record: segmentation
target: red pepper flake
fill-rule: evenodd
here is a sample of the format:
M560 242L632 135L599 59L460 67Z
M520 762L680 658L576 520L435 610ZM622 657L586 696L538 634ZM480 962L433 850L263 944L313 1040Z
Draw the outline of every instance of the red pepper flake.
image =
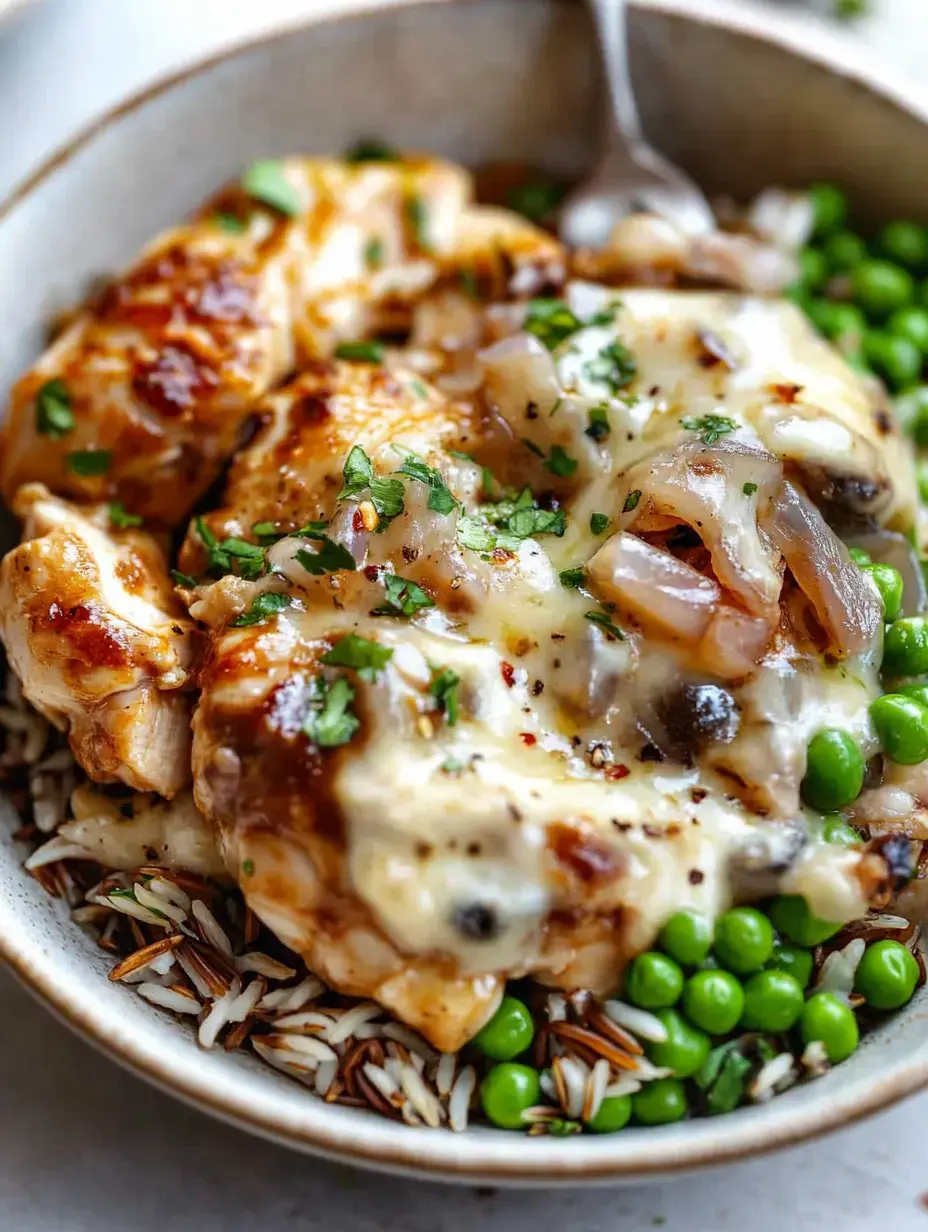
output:
M353 529L356 533L360 533L365 529L363 519L361 515L360 510L356 509L352 516L352 525Z
M695 804L700 804L706 797L708 793L706 789L698 787L691 788L691 801Z
M769 388L771 393L780 401L788 405L794 404L803 390L803 385L792 383L774 383Z
M364 568L363 572L366 579L372 582L377 581L380 575L380 570L378 566L374 565L370 565Z
M531 747L537 743L537 739L535 735L529 732L520 732L519 736L523 743L527 746Z
M515 671L513 665L506 661L501 661L501 674L504 682L508 688L512 688L515 683Z
M612 781L619 781L630 775L630 769L624 765L620 764L610 766L605 769L605 778Z

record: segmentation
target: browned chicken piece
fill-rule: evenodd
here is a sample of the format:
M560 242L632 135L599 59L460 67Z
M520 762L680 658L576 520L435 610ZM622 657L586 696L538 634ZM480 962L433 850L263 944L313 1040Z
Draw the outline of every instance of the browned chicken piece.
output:
M110 524L105 506L79 508L52 495L40 484L21 488L13 508L25 521L23 542L7 554L0 566L0 630L10 665L21 680L25 698L67 735L76 759L91 778L100 782L122 781L134 789L170 797L189 781L191 692L198 636L172 593L164 549L152 535L138 530L115 530Z

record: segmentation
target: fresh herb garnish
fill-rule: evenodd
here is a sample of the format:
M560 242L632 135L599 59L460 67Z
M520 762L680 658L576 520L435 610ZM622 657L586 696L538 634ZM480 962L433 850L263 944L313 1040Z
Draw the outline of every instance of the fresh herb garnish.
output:
M562 585L568 589L576 589L582 586L586 579L586 575L585 570L581 567L564 570L559 573L559 579Z
M554 445L545 463L545 469L559 477L570 477L577 469L578 462L569 456L560 445Z
M396 149L377 139L361 139L345 153L345 161L352 163L377 162L395 162L400 160L400 155Z
M171 577L176 585L189 589L195 588L198 584L196 579L176 569L171 569Z
M364 253L364 261L368 269L375 270L380 269L383 264L384 256L384 245L382 240L375 236L370 238L365 246Z
M292 217L300 213L302 206L300 194L297 189L286 177L282 163L278 160L258 160L245 173L242 180L242 187L249 196L287 216Z
M519 439L521 443L540 459L544 459L545 457L544 451L534 442L528 438L524 437Z
M428 465L423 459L399 446L394 445L393 449L405 458L398 472L416 481L425 484L429 489L427 508L442 514L451 513L459 504L447 487L441 474L437 469Z
M464 547L479 552L490 552L497 546L497 537L484 521L477 517L469 515L464 515L459 518L456 530L457 541Z
M343 570L355 571L357 567L355 559L345 547L324 535L319 536L313 535L312 538L321 545L315 553L300 548L295 554L295 558L302 567L313 576L319 576Z
M334 354L335 358L348 361L365 362L376 364L383 363L384 349L381 343L374 341L347 341L339 344L336 348Z
M694 1076L694 1083L705 1093L706 1111L716 1115L733 1111L740 1103L744 1093L745 1080L752 1067L752 1062L742 1053L743 1041L739 1038L728 1041L712 1050L703 1066Z
M378 673L394 655L393 649L350 632L332 647L321 659L321 663L332 666L342 666L354 669L363 680L374 681Z
M242 873L247 876L253 875L255 870L255 865L253 859L245 859L242 864Z
M349 453L343 469L343 486L336 499L355 499L367 489L379 519L378 531L385 530L390 521L404 511L404 491L402 481L391 477L378 477L374 475L372 461L361 446L353 446Z
M615 625L608 613L602 611L592 610L584 613L584 618L598 625L603 628L607 635L617 640L625 640L625 636L623 632L619 627Z
M129 513L121 502L114 502L109 504L108 511L109 520L113 526L122 529L137 527L143 525L143 516Z
M598 536L604 533L609 523L609 516L603 513L593 513L590 517L590 527L591 533Z
M82 477L95 477L105 474L109 468L112 455L110 450L89 449L68 453L67 458L68 468L74 473Z
M584 324L561 299L537 298L529 301L523 327L525 331L538 338L547 349L553 350L574 333L583 328Z
M231 627L241 627L252 626L263 622L269 616L285 609L291 605L291 599L288 595L276 592L265 592L255 598L248 612L240 615L230 623Z
M628 348L619 339L614 339L599 350L596 357L583 365L583 374L588 380L606 386L612 394L617 394L631 383L637 372L637 364Z
M642 494L641 490L633 490L628 494L624 503L622 512L627 513L636 509L640 501Z
M482 506L480 511L487 523L498 529L495 533L478 518L469 516L460 517L458 525L458 538L462 545L477 551L491 551L495 548L517 550L522 540L541 534L564 535L566 528L566 517L563 510L554 511L541 509L536 506L531 490L527 486L515 497L508 496L499 502Z
M429 689L430 694L435 698L438 709L444 713L447 723L452 726L456 724L459 713L457 690L461 678L450 668L441 668L431 683Z
M71 406L70 395L64 383L58 378L45 383L39 390L36 397L36 430L41 434L57 439L72 431L75 425L75 419Z
M265 555L262 547L236 537L226 538L220 542L205 524L202 517L197 517L194 524L197 534L206 550L208 570L222 574L236 573L243 578L253 580L260 576L265 566Z
M405 208L407 218L411 226L416 244L424 252L429 252L431 248L428 233L428 215L425 201L417 195L407 199Z
M342 746L349 742L359 727L359 721L349 708L355 696L355 690L345 678L339 678L330 684L321 676L314 679L309 712L301 728L317 746L325 748Z
M591 408L588 414L589 426L584 430L585 434L597 443L601 443L608 438L611 432L607 408L602 406Z
M754 482L745 482L742 489L744 495L749 496L755 494L758 489L758 484Z
M709 414L700 418L686 417L680 421L682 427L687 430L697 432L705 444L712 446L723 436L735 430L737 426L736 422L730 418L713 414Z
M230 234L240 234L245 232L247 228L247 223L234 214L224 211L218 211L214 216L214 220L217 226L223 231Z
M492 497L498 486L490 468L485 466L481 466L481 488L487 497ZM476 465L480 465L472 455L462 451L456 450L449 450L450 455L459 459L471 462Z
M409 618L422 609L434 607L436 603L426 592L413 581L391 574L386 574L383 579L385 586L385 604L374 609L372 614L380 616L394 616L401 615Z
M527 182L510 190L507 200L509 207L535 223L541 223L551 216L564 196L567 188L559 185L536 182Z

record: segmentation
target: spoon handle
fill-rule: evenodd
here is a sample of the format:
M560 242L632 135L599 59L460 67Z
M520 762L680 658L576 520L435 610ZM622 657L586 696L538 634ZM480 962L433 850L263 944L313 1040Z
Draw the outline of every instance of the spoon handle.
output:
M605 67L607 85L617 134L631 150L636 150L645 144L637 106L630 79L627 38L627 0L587 0L596 29Z

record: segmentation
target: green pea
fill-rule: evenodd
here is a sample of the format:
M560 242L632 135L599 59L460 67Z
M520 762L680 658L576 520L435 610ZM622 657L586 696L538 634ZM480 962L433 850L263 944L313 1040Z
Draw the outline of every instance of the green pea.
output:
M854 1052L859 1042L859 1030L853 1011L830 992L821 992L812 995L806 1002L800 1020L800 1032L804 1046L817 1040L823 1044L828 1058L833 1064L844 1060Z
M868 553L862 549L856 548L849 548L849 555L854 562L860 566L868 565L872 563L872 559Z
M877 238L877 246L889 259L911 269L918 270L928 266L928 230L916 223L902 220L890 222L882 229Z
M842 929L842 924L824 920L814 915L806 899L800 895L782 895L773 900L769 910L770 917L778 931L796 944L806 947L813 947L833 936Z
M928 683L923 683L907 685L899 689L898 692L903 695L912 698L924 706L928 707Z
M831 300L821 297L809 297L802 306L813 323L820 332L827 337L832 337L832 324L834 316L834 310L837 305Z
M896 416L901 426L912 435L919 446L928 446L928 385L918 385L907 391L896 400L895 407Z
M827 815L823 820L822 836L826 842L847 846L858 846L862 841L861 836L838 814Z
M868 575L874 584L883 602L885 621L892 622L900 615L903 593L903 579L899 571L890 565L875 563L862 565L862 570Z
M896 620L885 633L882 671L884 675L892 677L925 675L928 671L928 619L919 615ZM832 806L838 809L844 804Z
M648 1083L632 1096L632 1109L635 1120L644 1125L659 1125L680 1121L687 1113L687 1099L684 1085L679 1079L668 1077L655 1080Z
M906 338L916 346L923 357L928 354L928 308L916 306L911 306L899 310L892 315L887 324L887 329L891 334Z
M867 244L862 237L848 230L841 230L829 235L823 243L822 250L831 271L835 273L844 273L850 271L868 256Z
M665 955L650 950L637 956L628 969L625 979L625 995L632 1004L648 1010L656 1010L674 1005L681 994L684 981L683 972L677 963Z
M870 704L869 712L884 752L891 761L905 765L919 764L928 758L928 709L912 697L897 693L884 695Z
M774 934L770 922L762 913L752 907L738 907L725 912L716 923L715 953L725 967L738 974L746 974L761 969L773 951Z
M916 465L916 479L920 501L924 504L928 504L928 460L919 460Z
M864 775L864 760L858 747L849 734L839 729L829 728L818 732L808 745L806 771L802 784L802 794L807 804L821 812L837 811L853 802L860 793Z
M506 1062L493 1066L480 1086L480 1099L484 1113L491 1122L501 1128L514 1130L524 1128L522 1113L539 1102L541 1095L540 1079L536 1070L524 1065Z
M886 1011L900 1008L910 1000L915 990L919 976L918 963L907 947L893 940L882 940L868 946L857 969L854 988L873 1008Z
M751 976L744 987L744 1010L741 1023L748 1029L779 1033L790 1030L798 1020L803 1010L804 1000L803 987L794 976L781 970L763 970Z
M604 1098L595 1116L586 1122L586 1127L594 1133L612 1133L624 1128L632 1116L632 1100L630 1095Z
M914 282L910 274L899 266L881 260L869 259L860 263L851 273L852 289L855 300L869 317L883 318L912 302L915 292Z
M721 970L704 970L696 973L686 982L683 994L683 1008L686 1015L696 1026L713 1035L725 1035L735 1027L740 1020L744 1005L744 993L741 983L729 972Z
M700 1070L707 1059L711 1045L709 1036L689 1023L676 1009L665 1009L658 1011L657 1016L667 1030L668 1035L665 1041L648 1043L646 1047L647 1055L654 1064L671 1069L677 1077L686 1078Z
M918 347L906 337L899 336L887 331L869 331L863 338L862 353L865 360L884 380L891 389L900 390L911 385L918 379L922 369L922 354Z
M809 949L782 942L778 940L775 945L774 952L766 967L782 971L792 975L803 989L807 987L812 977L813 965L813 954Z
M810 186L808 193L813 215L813 235L824 236L839 230L845 223L848 211L847 198L843 191L834 184L822 182Z
M707 957L712 945L712 928L710 922L703 916L692 910L684 910L676 913L667 920L659 934L658 943L661 949L682 966L698 966Z
M498 1061L509 1061L530 1046L534 1035L534 1026L532 1016L527 1006L515 997L505 996L493 1016L474 1037L473 1043L488 1056Z
M818 250L809 246L801 248L798 255L800 270L800 282L808 290L818 290L825 284L828 278L828 267L824 254Z
M838 303L830 303L831 311L824 315L824 324L820 327L826 336L844 349L848 349L860 346L867 328L865 319L859 308L852 304Z

